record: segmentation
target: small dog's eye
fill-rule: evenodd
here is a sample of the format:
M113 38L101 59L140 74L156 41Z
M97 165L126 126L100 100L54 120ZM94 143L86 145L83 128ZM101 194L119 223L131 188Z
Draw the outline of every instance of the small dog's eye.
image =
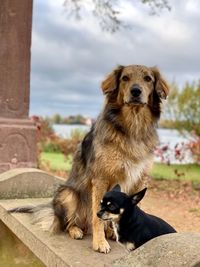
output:
M145 81L148 82L152 81L152 78L148 75L147 74L144 78Z
M129 77L126 75L125 74L122 78L123 81L129 81Z
M115 205L111 204L109 206L110 211L111 210L115 210L116 209Z

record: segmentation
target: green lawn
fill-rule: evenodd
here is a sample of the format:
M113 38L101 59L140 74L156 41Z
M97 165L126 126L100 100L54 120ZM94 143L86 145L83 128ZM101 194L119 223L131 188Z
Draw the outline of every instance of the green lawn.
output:
M194 182L200 183L200 165L192 164L179 165L177 164L171 165L169 166L165 164L155 163L151 172L151 176L156 179L175 179L190 180ZM41 160L44 161L49 162L51 169L57 171L55 170L69 171L71 167L72 157L67 158L66 160L63 154L55 153L51 153L43 152L41 155Z
M159 163L155 163L151 172L151 176L155 178L156 179L176 179L189 180L195 182L200 182L200 165L194 164L176 164L168 165Z
M55 171L61 170L62 171L69 171L71 168L72 157L68 157L67 160L62 153L57 153L43 152L40 157L40 161L45 162L49 164L51 169Z

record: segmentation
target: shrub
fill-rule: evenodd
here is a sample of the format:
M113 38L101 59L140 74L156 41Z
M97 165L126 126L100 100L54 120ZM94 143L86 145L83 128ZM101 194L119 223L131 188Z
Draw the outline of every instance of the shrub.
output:
M82 131L78 129L71 131L71 133L70 138L64 139L62 139L60 143L60 147L61 151L66 157L71 154L74 154L76 150L78 145L83 139L85 135L85 131Z
M200 137L196 137L191 141L189 142L187 146L188 148L191 152L193 156L194 161L199 164L200 164Z
M32 118L31 118L34 122L37 128L38 132L37 138L38 142L43 142L48 138L52 138L50 137L55 135L55 134L53 129L49 122L41 117L36 116L32 116Z
M38 131L38 155L42 152L46 152L63 153L66 157L71 154L74 154L76 150L78 145L84 137L86 133L87 132L77 129L73 130L69 138L63 138L56 135L49 121L42 118L41 117L33 116L32 119L35 123L37 127Z
M171 164L170 159L173 158L177 160L180 163L184 162L186 160L187 162L188 157L192 157L194 163L200 164L200 137L195 135L193 135L191 140L190 138L187 143L182 142L178 143L173 147L171 147L168 145L161 145L161 144L157 146L154 152L155 155L162 163Z

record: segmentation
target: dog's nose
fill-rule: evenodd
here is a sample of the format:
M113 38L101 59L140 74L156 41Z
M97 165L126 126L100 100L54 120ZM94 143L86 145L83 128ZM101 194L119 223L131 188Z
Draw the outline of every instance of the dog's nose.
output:
M141 92L142 92L140 86L138 85L134 85L131 90L131 94L133 97L137 97L140 96Z
M97 212L97 216L100 218L102 217L103 212L100 210L101 211Z

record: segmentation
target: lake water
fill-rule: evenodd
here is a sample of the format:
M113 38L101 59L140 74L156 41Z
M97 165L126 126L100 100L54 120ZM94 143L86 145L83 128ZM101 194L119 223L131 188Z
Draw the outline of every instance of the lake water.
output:
M192 163L193 161L190 151L186 149L184 149L184 159L181 161L176 158L174 153L175 147L180 148L178 147L182 147L188 143L191 138L192 137L188 134L182 134L178 131L177 130L165 129L157 129L159 138L158 150L165 146L169 146L166 152L162 153L164 157L164 161L169 161L172 163ZM72 131L79 129L79 130L87 132L90 128L90 126L82 125L61 125L55 124L54 123L53 128L56 134L62 137L66 138L70 137ZM155 155L155 161L159 162L161 161L160 157L159 157Z
M54 123L53 128L56 134L60 136L65 138L69 138L71 134L73 131L78 129L78 130L87 132L88 130L89 132L90 126L82 125L71 125L59 124L55 124Z

